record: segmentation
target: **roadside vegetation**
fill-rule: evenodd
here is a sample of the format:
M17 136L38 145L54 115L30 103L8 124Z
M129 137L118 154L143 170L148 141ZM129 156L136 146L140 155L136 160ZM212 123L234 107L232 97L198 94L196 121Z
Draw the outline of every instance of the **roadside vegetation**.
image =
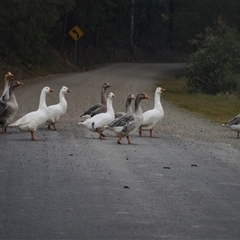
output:
M163 94L163 98L181 107L210 119L219 123L224 123L235 116L240 113L240 36L236 29L229 26L226 21L221 17L219 17L212 28L208 27L203 34L198 34L195 38L190 41L196 50L187 56L184 69L176 73L169 79L162 83L162 87L166 88L166 92Z
M218 123L224 123L235 116L240 113L240 98L238 94L234 93L220 93L213 95L202 93L194 93L187 91L186 87L187 83L187 79L184 77L183 72L177 72L172 76L168 79L161 83L161 87L165 88L166 90L162 96L163 99L168 101L182 108L200 115Z
M213 27L207 27L203 34L199 34L193 39L189 41L195 49L186 59L185 75L187 79L186 87L189 92L198 92L215 95L219 93L234 92L240 93L240 80L239 82L240 74L240 36L236 28L230 26L224 18L220 17L214 22Z

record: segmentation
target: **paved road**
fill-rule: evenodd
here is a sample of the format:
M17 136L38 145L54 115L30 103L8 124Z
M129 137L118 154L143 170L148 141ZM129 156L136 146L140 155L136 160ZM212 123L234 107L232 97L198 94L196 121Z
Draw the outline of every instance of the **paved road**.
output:
M15 91L20 107L19 116L36 109L42 87L48 85L56 91L47 97L48 104L56 102L61 85L67 85L72 91L67 97L69 104L68 114L58 124L61 132L49 131L44 125L35 134L42 141L36 142L30 141L30 134L12 128L8 136L0 135L0 184L1 188L0 205L0 239L200 239L240 239L240 183L239 144L232 132L215 124L178 109L169 103L162 101L166 114L163 124L155 130L156 139L150 139L145 132L143 138L134 133L132 140L138 145L117 145L117 140L113 133L107 131L108 139L100 141L96 135L77 125L81 113L90 105L100 100L100 88L103 82L109 82L112 90L117 97L114 101L114 109L123 111L125 99L129 93L136 94L143 91L152 97L141 104L144 109L152 108L153 103L153 92L168 72L181 66L173 64L111 64L89 72L54 76L27 81ZM209 129L219 133L214 135ZM192 121L187 125L187 119Z

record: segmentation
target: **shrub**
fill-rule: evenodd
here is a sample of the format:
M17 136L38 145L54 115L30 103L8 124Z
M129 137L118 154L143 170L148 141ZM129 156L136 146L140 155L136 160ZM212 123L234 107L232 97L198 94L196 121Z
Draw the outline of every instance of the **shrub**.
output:
M187 90L191 92L200 92L210 94L215 94L228 91L234 91L237 89L239 80L237 80L235 76L240 73L240 36L235 28L230 28L225 21L220 17L214 24L213 28L208 27L205 31L205 34L200 34L194 39L190 41L190 44L196 47L196 51L188 56L185 70L185 74L187 79Z

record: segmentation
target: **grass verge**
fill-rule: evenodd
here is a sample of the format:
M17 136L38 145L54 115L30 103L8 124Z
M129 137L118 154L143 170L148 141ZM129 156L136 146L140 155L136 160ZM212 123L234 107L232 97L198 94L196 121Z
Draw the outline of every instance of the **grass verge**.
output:
M172 76L172 77L168 79L161 83L161 87L165 88L166 90L162 96L163 99L168 101L182 108L183 108L207 118L215 122L220 123L224 123L235 116L240 113L240 99L238 95L232 94L219 94L215 96L198 93L197 94L185 92L184 88L186 85L186 79L182 77L176 77Z

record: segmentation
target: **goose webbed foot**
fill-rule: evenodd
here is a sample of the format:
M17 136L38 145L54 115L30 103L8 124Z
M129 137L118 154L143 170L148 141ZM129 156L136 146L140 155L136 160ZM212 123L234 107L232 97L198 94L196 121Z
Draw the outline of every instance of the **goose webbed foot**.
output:
M150 138L158 138L154 136L153 135L152 131L154 130L150 130Z
M48 125L48 130L61 131L57 129L54 123ZM51 129L51 126L53 126L53 129Z
M128 144L131 145L137 145L137 144L130 141L130 137L128 136L126 136L128 141Z
M97 132L99 133L99 139L104 140L105 140L106 135L101 132Z
M118 144L122 144L121 141L122 137L120 137L117 142Z
M54 123L52 125L55 131L59 131L56 127Z

